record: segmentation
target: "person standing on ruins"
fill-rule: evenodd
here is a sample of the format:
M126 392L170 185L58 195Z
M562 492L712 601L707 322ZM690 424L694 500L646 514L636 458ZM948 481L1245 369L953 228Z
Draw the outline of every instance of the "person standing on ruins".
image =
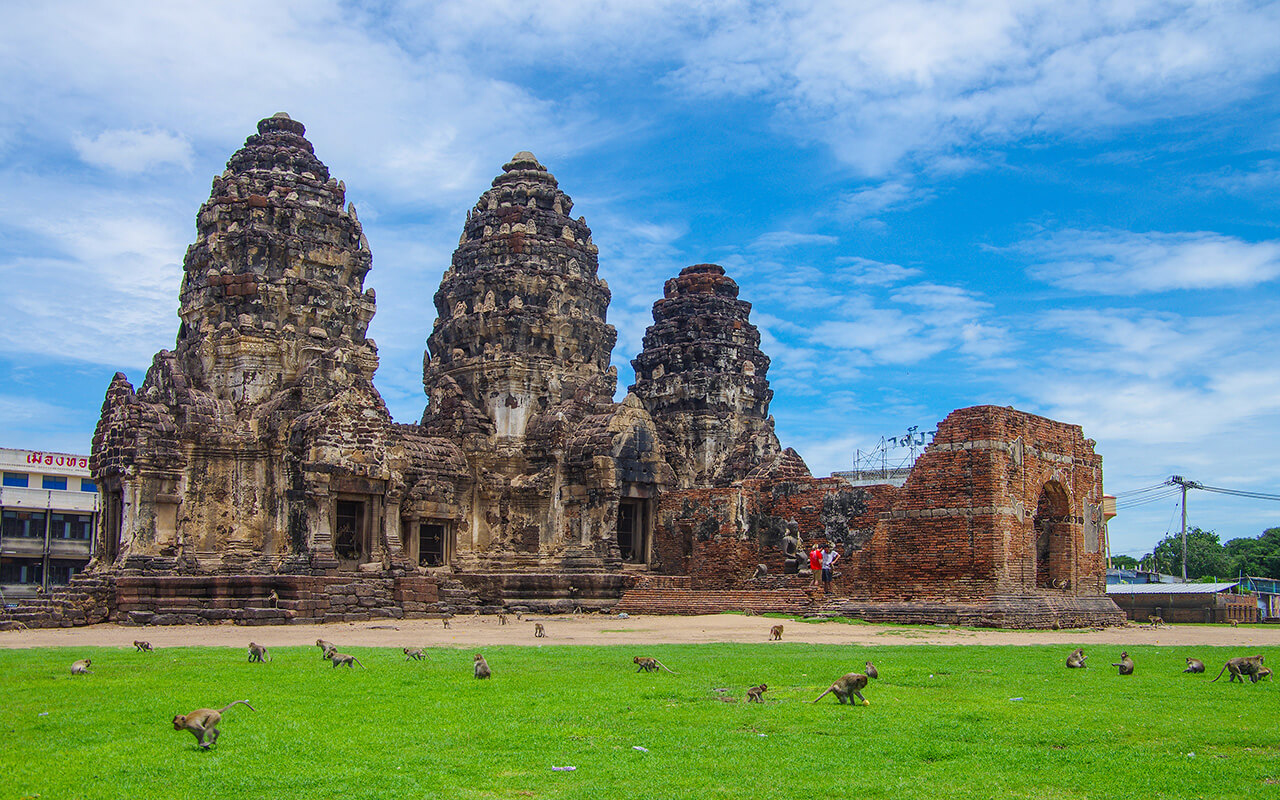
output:
M833 575L833 566L839 560L840 555L829 541L821 557L821 573L824 589L824 593L830 594L832 589Z
M820 585L823 562L823 553L822 546L819 542L815 541L812 550L809 555L813 587L816 587Z

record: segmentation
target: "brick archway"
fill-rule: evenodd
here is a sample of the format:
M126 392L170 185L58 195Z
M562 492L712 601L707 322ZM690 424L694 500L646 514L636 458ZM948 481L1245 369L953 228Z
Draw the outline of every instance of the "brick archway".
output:
M1066 588L1069 583L1073 561L1071 527L1070 501L1066 488L1056 480L1049 480L1041 489L1033 522L1033 554L1035 562L1035 584L1038 589Z

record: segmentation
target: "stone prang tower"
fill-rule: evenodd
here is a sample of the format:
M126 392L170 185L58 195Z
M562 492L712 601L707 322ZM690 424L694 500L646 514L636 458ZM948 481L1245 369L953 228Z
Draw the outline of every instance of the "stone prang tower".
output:
M371 381L378 364L376 345L364 335L375 308L374 291L362 288L372 258L353 207L344 208L344 187L315 155L302 124L279 114L264 120L228 162L197 217L197 237L185 256L179 308L181 320L175 350L159 352L137 392L119 372L108 390L94 438L91 467L103 494L102 535L94 545L97 562L146 571L194 573L312 572L374 565L385 571L408 561L400 537L401 504L449 504L470 484L458 448L393 422Z
M654 324L646 330L641 354L632 362L637 380L630 390L640 398L656 422L668 450L680 457L671 459L681 487L724 486L747 477L756 469L772 463L783 454L767 410L772 396L767 377L770 360L759 348L761 334L749 320L750 304L738 298L738 285L716 264L689 266L665 283L664 297L653 304Z
M437 313L424 366L424 387L434 404L455 390L489 420L500 443L523 440L531 417L574 398L586 403L611 402L616 384L616 371L609 363L617 332L605 320L611 292L598 275L597 250L584 219L570 219L573 202L531 153L517 153L468 214L461 240L434 300Z
M461 240L434 300L438 312L424 361L424 388L430 399L421 424L432 434L451 437L461 445L474 474L477 492L469 539L458 542L458 562L469 570L600 569L639 552L639 546L619 548L615 536L620 495L653 496L670 480L651 422L638 403L615 405L616 369L609 364L617 332L605 321L610 292L598 275L597 251L584 218L570 218L573 202L531 153L517 153L468 213Z
M375 309L374 291L362 289L372 258L353 207L343 208L345 186L330 178L328 168L316 158L303 125L281 113L258 123L258 131L232 156L197 218L198 237L185 255L176 356L190 382L240 409L260 402L291 381L319 354L330 353L344 363L331 365L371 380L378 365L375 345L364 336Z

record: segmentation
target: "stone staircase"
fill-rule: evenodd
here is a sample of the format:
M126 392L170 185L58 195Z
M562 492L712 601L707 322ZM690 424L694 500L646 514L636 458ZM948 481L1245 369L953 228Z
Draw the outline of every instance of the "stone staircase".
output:
M21 599L0 609L0 629L24 627L30 628L71 627L89 625L107 621L110 613L109 600L114 591L113 580L95 575L77 575L66 587L59 587L46 596Z
M576 611L597 611L614 608L622 594L637 580L635 574L625 571L557 573L547 572L510 571L506 572L457 572L441 586L441 604L449 606L450 613L493 613L504 610L544 613L572 613Z

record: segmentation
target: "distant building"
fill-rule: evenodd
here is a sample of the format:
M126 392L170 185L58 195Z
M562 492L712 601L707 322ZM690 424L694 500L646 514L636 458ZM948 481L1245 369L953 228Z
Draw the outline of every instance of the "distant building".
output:
M1242 587L1246 588L1256 596L1259 613L1264 619L1271 619L1280 618L1280 580L1262 577L1244 577L1241 582Z
M90 559L91 545L99 508L99 495L88 468L88 456L70 454L0 448L0 591L7 597L31 596L38 587L44 589L68 583L71 577L84 569Z
M1196 583L1156 583L1108 584L1106 588L1107 594L1132 621L1146 622L1150 616L1159 616L1166 622L1204 623L1247 622L1259 622L1261 615L1255 596L1239 593L1243 587L1238 582Z

